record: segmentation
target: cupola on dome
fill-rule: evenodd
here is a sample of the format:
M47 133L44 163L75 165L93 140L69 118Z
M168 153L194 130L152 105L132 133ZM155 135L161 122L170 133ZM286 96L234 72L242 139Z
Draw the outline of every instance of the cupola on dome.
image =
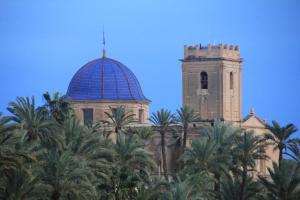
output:
M69 85L67 93L67 98L73 101L87 101L91 100L98 101L106 100L111 101L137 101L150 102L144 95L138 80L134 74L130 69L120 62L106 57L103 57L89 62L79 69L73 77Z

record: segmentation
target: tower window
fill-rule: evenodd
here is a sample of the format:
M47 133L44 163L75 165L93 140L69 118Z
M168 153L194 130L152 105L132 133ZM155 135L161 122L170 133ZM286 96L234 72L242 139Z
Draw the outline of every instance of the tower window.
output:
M233 89L233 72L230 72L230 89Z
M83 116L84 120L82 121L84 121L84 125L91 125L93 122L93 109L83 109Z
M139 113L138 117L139 123L142 123L143 121L144 110L143 109L139 109Z
M201 72L201 89L208 89L208 76L206 72Z

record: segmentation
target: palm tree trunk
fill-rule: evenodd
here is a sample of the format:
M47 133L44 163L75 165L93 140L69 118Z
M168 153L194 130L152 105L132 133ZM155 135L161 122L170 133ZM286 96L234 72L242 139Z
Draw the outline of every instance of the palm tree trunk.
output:
M182 153L183 153L186 147L187 139L188 124L184 124L183 129L183 134L184 132L183 137L183 144Z
M162 154L163 166L163 170L164 176L166 181L168 181L167 166L166 158L165 145L165 135L164 131L162 131L160 132L161 136L161 142Z
M215 181L214 186L214 190L216 193L217 195L220 191L220 177L221 179L220 174L216 173L214 173Z
M243 200L244 200L245 187L247 176L247 164L244 163L242 168L243 168L242 176L242 180L240 194L240 198L238 199Z
M52 192L52 194L51 199L54 200L58 200L59 199L61 195L59 191L55 190Z

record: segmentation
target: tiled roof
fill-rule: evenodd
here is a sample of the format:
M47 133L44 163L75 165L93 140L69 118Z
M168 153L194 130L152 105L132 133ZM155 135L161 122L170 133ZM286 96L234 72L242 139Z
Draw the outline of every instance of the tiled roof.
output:
M118 61L108 58L104 57L89 62L79 69L73 77L69 85L67 93L67 98L72 101L104 100L141 101L149 101L143 94L141 87L138 80L131 70L123 64Z

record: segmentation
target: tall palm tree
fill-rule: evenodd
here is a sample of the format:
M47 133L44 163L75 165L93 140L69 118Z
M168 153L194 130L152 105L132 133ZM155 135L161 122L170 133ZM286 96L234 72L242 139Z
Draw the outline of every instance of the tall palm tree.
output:
M46 104L44 105L47 109L52 117L59 123L61 124L63 122L67 115L69 115L71 111L70 103L67 101L65 96L60 96L59 92L55 92L52 98L48 91L47 92L43 94L43 97L46 102Z
M135 114L134 114L130 111L126 111L124 106L120 106L115 108L111 107L108 108L110 108L110 112L105 112L105 114L108 118L110 120L104 120L103 122L110 124L114 127L114 130L117 135L118 135L119 131L121 130L127 125L136 121L134 119Z
M139 186L138 183L149 181L151 171L153 170L155 165L150 153L145 150L142 143L140 143L137 136L132 134L126 137L124 133L120 133L115 145L113 146L114 152L114 168L116 171L115 175L117 175L116 179L112 182L115 182L115 191L116 199L131 199L138 194L136 190Z
M243 133L242 134L237 136L235 141L235 145L233 149L233 153L234 159L238 161L241 169L241 178L240 187L239 200L246 200L247 194L249 192L245 191L248 189L247 181L248 177L248 172L255 171L255 161L258 160L265 160L268 158L265 154L265 150L267 146L267 145L263 139L259 136L254 135L254 131L243 131Z
M284 126L280 126L280 125L278 122L274 121L272 121L272 125L266 125L266 128L272 133L267 133L265 134L265 138L270 141L271 144L274 145L274 150L277 149L279 150L279 158L278 163L280 167L281 163L281 162L283 158L284 150L286 150L289 146L292 143L298 140L299 142L300 140L298 139L292 139L291 137L296 131L297 133L297 129L294 124L291 124L291 123Z
M183 153L186 147L187 140L188 128L189 124L193 122L197 122L200 121L200 115L193 110L188 106L184 106L179 109L175 110L177 111L177 116L175 116L175 122L179 124L183 127L183 138L182 151Z
M39 140L43 143L47 143L49 140L53 145L61 142L58 140L59 136L57 133L57 125L54 121L47 118L44 114L43 109L39 109L35 107L35 101L33 96L30 100L27 96L26 98L21 97L17 97L16 102L10 102L7 109L13 114L12 119L20 125L22 130L25 130L25 136L28 141L32 141Z
M151 114L150 121L156 126L155 128L157 129L161 136L161 146L163 165L163 171L165 179L168 181L168 174L167 170L166 153L165 146L166 144L165 139L165 135L169 129L172 124L174 124L174 115L168 110L162 109L154 113Z
M200 134L204 137L208 138L208 142L212 142L215 146L215 150L214 154L221 155L223 155L215 157L219 160L215 161L218 163L222 163L222 167L223 171L217 170L213 171L215 178L215 191L219 193L220 187L219 183L222 173L226 172L227 171L231 168L232 164L231 162L232 160L231 150L233 145L234 139L239 133L240 135L240 129L236 128L232 124L223 122L219 119L215 119L212 126L205 126L200 130ZM227 170L224 169L227 168Z
M299 200L300 194L300 165L294 161L292 160L282 160L281 165L281 166L277 165L277 163L273 162L273 169L268 169L270 176L271 177L259 177L259 178L267 191L267 199L270 200L276 199L279 200Z

